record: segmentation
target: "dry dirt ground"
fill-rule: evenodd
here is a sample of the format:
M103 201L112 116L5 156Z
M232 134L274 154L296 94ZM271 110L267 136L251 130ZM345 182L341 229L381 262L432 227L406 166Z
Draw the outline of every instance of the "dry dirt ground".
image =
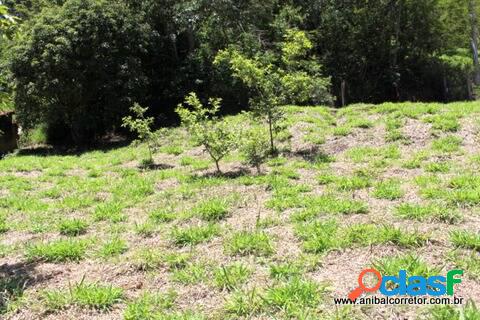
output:
M0 160L0 318L11 319L366 319L480 319L480 289L480 103L464 103L444 105L406 104L360 105L342 109L285 107L285 130L278 134L279 155L263 165L261 174L243 164L241 154L234 153L221 162L222 174L216 174L214 165L200 147L194 145L183 128L172 129L155 158L158 168L143 169L138 166L145 152L145 146L135 145L108 151L94 151L76 155L22 153ZM451 269L463 269L462 283L455 285L455 296L471 301L460 306L411 306L335 305L334 298L344 298L356 285L359 272L372 266L387 274L395 274L404 268L411 275L445 275ZM246 118L239 116L231 118L244 126Z

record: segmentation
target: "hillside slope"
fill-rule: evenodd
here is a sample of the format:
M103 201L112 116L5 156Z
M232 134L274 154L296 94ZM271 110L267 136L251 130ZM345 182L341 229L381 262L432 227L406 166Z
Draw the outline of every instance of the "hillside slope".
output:
M214 175L214 166L202 149L193 145L183 129L172 129L164 145L155 157L156 170L139 170L138 163L146 151L143 146L132 146L110 151L95 151L79 155L11 156L0 161L0 292L5 292L0 300L0 310L7 319L149 319L146 314L162 319L289 318L312 319L457 319L455 308L423 306L335 306L333 298L343 298L357 286L358 273L372 265L384 274L395 274L404 268L412 275L444 275L450 269L464 269L463 281L455 287L455 296L471 299L480 306L480 103L461 103L446 105L407 104L359 105L343 109L286 107L288 130L281 134L281 156L269 161L261 175L243 165L240 156L234 154L221 163L224 175ZM466 309L476 320L480 315L470 303Z

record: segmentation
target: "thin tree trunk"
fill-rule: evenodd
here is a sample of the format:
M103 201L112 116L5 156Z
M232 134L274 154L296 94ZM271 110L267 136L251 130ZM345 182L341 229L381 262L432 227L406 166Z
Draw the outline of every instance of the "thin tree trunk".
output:
M342 79L341 84L341 100L342 106L343 108L346 104L346 95L345 97L346 91L346 81Z
M150 143L148 143L147 146L148 146L149 156L149 160L150 164L153 164L154 163L153 158L153 154L152 149L150 145Z
M470 100L474 100L473 90L472 86L473 84L471 78L469 74L467 74L466 77L467 84L468 98Z
M449 94L448 93L449 91L447 79L445 72L444 70L443 75L443 81L444 97L444 102L448 102L448 98Z
M275 152L274 142L273 131L273 127L271 114L268 119L269 129L270 139L271 149L271 153L274 154Z
M175 34L171 34L170 38L171 40L173 53L174 59L175 61L179 61L178 51L177 38Z

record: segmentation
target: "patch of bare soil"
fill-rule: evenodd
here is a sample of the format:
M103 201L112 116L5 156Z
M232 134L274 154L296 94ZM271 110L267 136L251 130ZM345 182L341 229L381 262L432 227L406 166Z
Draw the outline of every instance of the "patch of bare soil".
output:
M241 198L236 208L233 209L226 221L225 225L232 229L233 231L246 230L253 230L255 227L258 220L273 216L274 212L265 208L265 203L269 198L269 194L263 186L239 186L232 188L228 188L226 187L222 188L221 194L227 195L237 191Z
M73 169L68 170L66 174L69 176L72 176L83 177L87 176L88 172L88 171L83 169L77 168Z
M179 183L177 179L175 178L171 178L163 180L162 180L155 183L155 189L157 192L161 192L166 190L172 188L179 186Z
M184 154L184 155L193 157L198 158L202 158L207 159L207 154L202 146L198 146L187 150Z
M431 124L422 122L421 120L407 118L406 122L402 129L402 133L410 142L407 148L410 152L414 152L418 150L426 148L432 139L431 136L431 132L432 128Z
M304 139L306 133L312 126L312 124L303 122L297 122L289 130L292 136L290 141L291 149L291 153L300 153L304 150L308 150L315 146L313 143L307 142Z
M7 319L12 320L36 320L40 319L51 320L56 320L60 319L65 320L113 320L122 319L122 305L118 305L113 308L107 312L96 311L94 310L82 309L78 307L73 307L66 310L55 313L36 313L32 310L24 309L18 313Z
M385 143L384 139L385 133L385 127L382 123L382 125L377 125L371 128L367 129L355 129L350 135L343 137L335 137L333 136L327 139L326 143L322 146L322 150L326 153L330 155L336 155L341 154L350 149L354 147L370 147L377 148L383 146Z
M268 230L269 234L273 236L274 242L275 252L274 259L281 261L287 257L288 257L288 260L293 261L299 257L302 252L301 250L302 246L300 242L296 236L295 236L294 232L290 226L275 226Z
M323 263L314 271L309 275L316 281L323 283L327 282L332 289L331 293L332 297L343 297L358 286L358 276L361 271L372 266L371 262L382 257L398 254L400 252L398 248L393 246L373 246L369 248L346 249L341 251L334 251L326 255L323 259Z
M475 119L468 118L466 119L462 119L461 124L461 128L457 134L463 141L462 143L464 151L468 154L466 155L478 154L480 151L479 123L475 123Z
M31 241L43 238L44 236L42 235L19 231L9 231L8 236L4 235L0 235L1 244L7 246L12 246L23 245L28 242ZM0 258L0 262L2 261Z
M38 170L34 170L30 171L17 171L13 172L13 175L17 177L28 178L33 178L31 179L39 178L43 173L42 171Z

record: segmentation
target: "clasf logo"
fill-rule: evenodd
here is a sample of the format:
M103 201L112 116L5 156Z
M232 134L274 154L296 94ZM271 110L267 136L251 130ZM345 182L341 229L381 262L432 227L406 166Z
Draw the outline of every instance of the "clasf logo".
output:
M422 276L413 276L407 277L407 270L400 270L398 275L392 276L382 276L378 270L372 269L366 269L361 272L358 279L358 287L347 296L351 301L355 301L363 292L375 292L380 291L380 293L386 296L395 296L399 295L420 296L424 295L437 296L441 296L446 294L450 296L454 296L454 285L463 281L455 276L463 276L463 270L452 270L448 272L446 276L431 276L427 278ZM364 284L364 280L365 276L370 274L374 275L377 281L374 286L369 287Z

